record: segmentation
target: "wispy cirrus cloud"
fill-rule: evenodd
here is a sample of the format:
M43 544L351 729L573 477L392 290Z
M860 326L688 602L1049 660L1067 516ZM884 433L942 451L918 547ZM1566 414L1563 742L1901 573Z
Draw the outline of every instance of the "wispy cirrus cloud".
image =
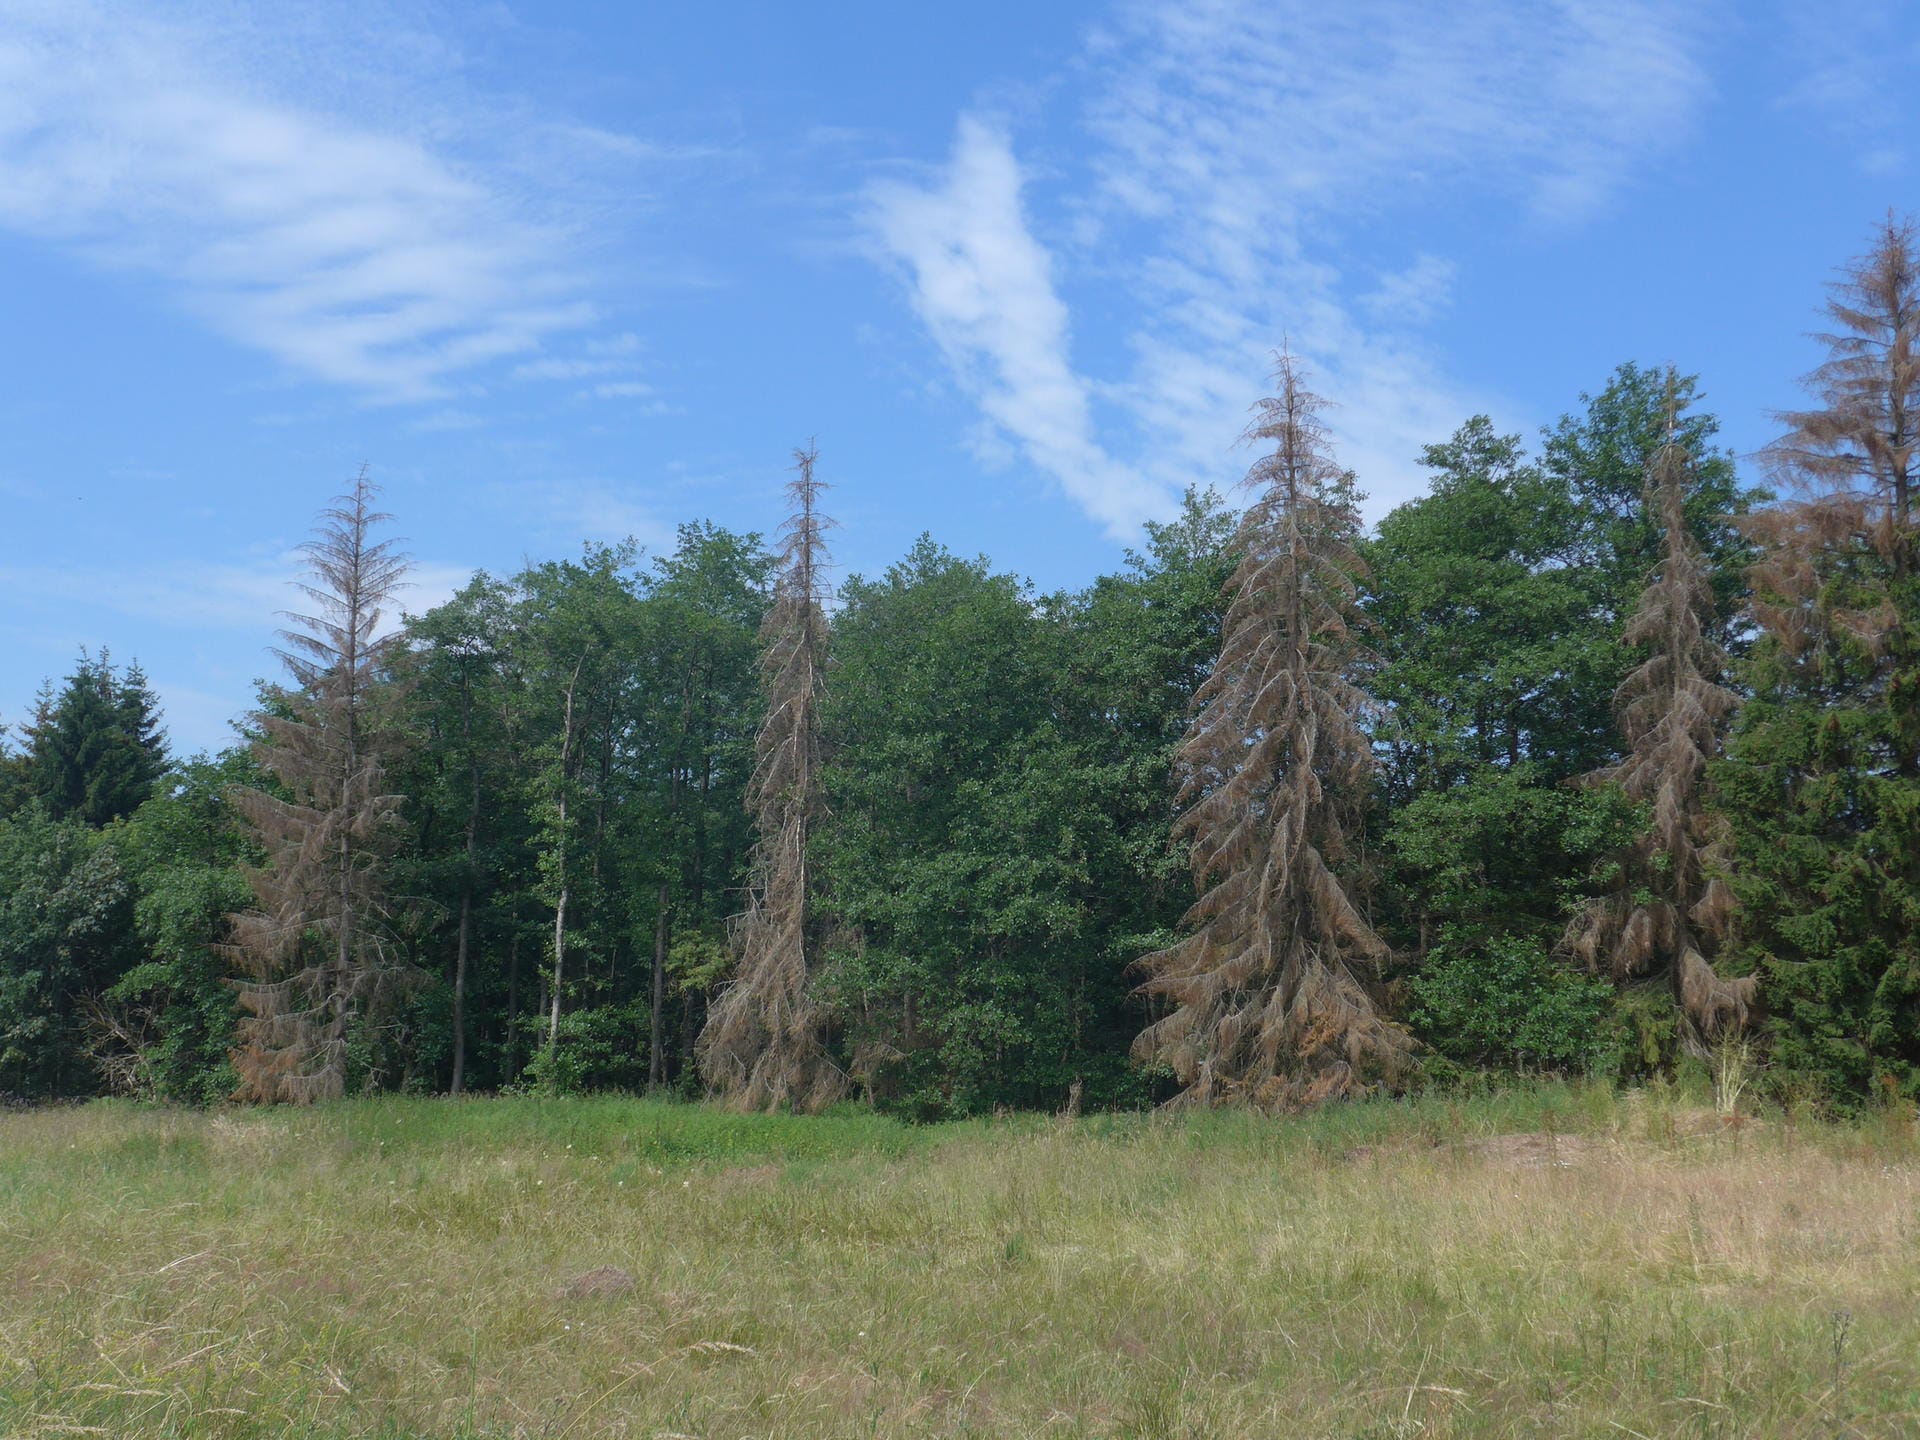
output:
M311 607L297 583L306 577L307 562L298 550L287 549L226 561L176 567L153 566L95 569L74 565L0 565L0 592L28 598L13 613L24 617L18 641L57 664L65 664L96 634L102 614L205 639L223 634L248 637L262 647L290 624L290 615ZM182 673L178 659L154 668L149 679L160 698L165 728L177 753L216 749L232 742L232 721L251 708L250 678L260 673L252 651L244 668L214 661L201 651L194 670ZM410 566L405 583L381 618L382 634L398 629L406 614L420 614L447 601L473 577L469 566L422 560Z
M1914 113L1913 78L1920 65L1920 36L1915 35L1910 8L1893 0L1854 0L1842 10L1819 0L1784 0L1775 34L1798 79L1781 98L1782 103L1816 115L1838 142L1852 153L1856 167L1871 175L1894 175L1904 170L1909 162Z
M1164 507L1181 484L1219 480L1227 451L1283 337L1302 353L1340 404L1333 428L1380 505L1404 498L1418 483L1415 455L1490 398L1451 379L1423 329L1448 306L1456 264L1418 237L1421 208L1472 203L1494 224L1544 233L1586 222L1687 129L1709 86L1698 53L1715 6L1671 7L1642 0L1464 3L1368 0L1332 8L1293 0L1206 0L1174 5L1131 0L1090 36L1080 63L1091 93L1072 149L1093 141L1085 169L1048 189L1059 219L1049 230L1032 224L1020 197L1034 192L1005 132L963 115L951 168L929 184L878 186L871 227L888 253L908 268L914 308L987 419L1110 530ZM1129 316L1121 364L1096 377L1073 366L1065 300L1095 284ZM1353 259L1382 249L1378 233L1412 222L1416 242L1396 265ZM1371 227L1371 247L1342 243Z
M105 266L158 278L176 302L234 341L274 358L292 374L346 387L376 400L420 401L445 395L465 378L594 323L579 197L592 166L658 159L643 141L535 117L517 117L511 138L451 86L459 65L442 38L350 8L151 7L94 0L0 0L0 225L81 252Z
M91 571L81 566L0 565L0 589L33 597L38 602L58 602L63 609L94 608L182 629L264 633L284 626L284 613L297 610L306 602L296 585L306 573L306 559L295 549L236 562L205 563L188 568L159 566ZM420 613L447 600L472 575L470 568L441 562L418 562L409 567L404 585L384 621L387 626L397 623L402 611Z
M1126 534L1159 508L1159 496L1106 452L1094 435L1088 386L1072 367L1067 309L1054 287L1051 256L1030 231L1022 205L1023 176L1004 131L978 117L963 117L949 166L932 184L887 183L873 188L870 222L882 246L906 268L914 306L962 384L990 420L1017 440L1037 468L1057 481L1090 515L1117 533Z

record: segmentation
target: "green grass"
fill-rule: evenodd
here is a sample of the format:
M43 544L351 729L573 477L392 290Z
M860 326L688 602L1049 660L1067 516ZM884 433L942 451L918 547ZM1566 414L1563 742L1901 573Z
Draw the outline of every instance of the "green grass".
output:
M1169 1437L1900 1436L1920 1430L1920 1143L1899 1115L1852 1128L1768 1119L1729 1128L1682 1097L1543 1086L1479 1100L1361 1104L1289 1121L1242 1115L1037 1117L913 1129L857 1110L805 1120L632 1100L363 1100L306 1111L187 1113L111 1104L0 1116L0 1435L594 1437L1060 1436ZM617 1293L577 1294L570 1283L604 1265L632 1276Z

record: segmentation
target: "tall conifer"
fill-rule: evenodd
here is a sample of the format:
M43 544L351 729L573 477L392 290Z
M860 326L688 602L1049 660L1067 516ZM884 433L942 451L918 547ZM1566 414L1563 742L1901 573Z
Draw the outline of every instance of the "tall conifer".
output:
M1354 494L1351 476L1335 462L1320 416L1324 403L1307 389L1293 357L1278 356L1277 395L1259 402L1245 438L1273 448L1252 466L1244 483L1255 494L1230 548L1240 558L1230 581L1220 652L1178 755L1180 834L1191 842L1190 865L1201 896L1185 916L1186 937L1143 960L1144 992L1174 1006L1135 1040L1135 1057L1170 1064L1189 1103L1243 1100L1265 1106L1297 1106L1361 1090L1399 1069L1411 1042L1379 1012L1369 985L1390 954L1339 876L1358 839L1374 761L1362 717L1371 704L1350 678L1358 653Z
M1777 1067L1817 1080L1839 1095L1893 1087L1920 1094L1920 583L1914 509L1916 444L1920 444L1920 258L1912 225L1889 216L1868 254L1850 266L1832 288L1828 358L1807 380L1820 405L1781 416L1791 429L1768 451L1775 473L1791 490L1790 500L1753 516L1753 530L1768 552L1753 574L1754 616L1763 634L1752 665L1753 698L1744 709L1721 782L1733 820L1741 944L1759 967Z
M1573 953L1619 982L1664 971L1678 1007L1699 1039L1711 1040L1746 1027L1756 982L1752 977L1723 980L1711 962L1727 931L1732 899L1720 874L1725 861L1717 821L1705 807L1707 767L1718 754L1726 724L1739 700L1721 681L1728 658L1711 633L1714 605L1712 568L1688 522L1687 505L1695 487L1691 456L1676 436L1678 412L1674 379L1669 375L1668 439L1649 458L1645 498L1663 531L1662 554L1626 627L1624 639L1646 656L1619 686L1614 698L1620 731L1629 749L1622 760L1600 773L1650 809L1650 828L1632 842L1612 892L1589 903L1569 928Z
M380 635L384 609L402 586L407 559L372 532L391 517L373 510L376 490L363 466L351 489L323 512L317 535L303 547L311 578L301 586L312 612L292 615L280 656L297 684L274 695L257 720L262 735L254 755L282 793L242 787L233 796L266 860L249 872L255 906L234 917L232 953L246 973L235 1062L246 1098L303 1103L340 1096L345 1086L350 1024L403 973L388 947L386 871L402 797L386 791L385 773L399 735L390 713L396 690L387 668L399 634Z
M820 926L813 904L808 840L822 809L820 707L827 641L823 575L827 560L823 534L831 523L818 512L817 450L795 451L796 477L787 488L794 508L785 526L774 598L762 627L762 673L767 699L767 714L756 738L755 767L745 798L757 832L745 913L736 925L737 978L714 1002L698 1048L708 1086L742 1107L818 1109L845 1093L846 1077L827 1052L827 1014L811 992L819 964Z
M56 818L74 818L96 828L130 814L151 795L168 762L166 742L160 727L158 703L138 663L117 673L105 651L96 659L85 655L56 696L43 696L28 737L24 768L31 790Z

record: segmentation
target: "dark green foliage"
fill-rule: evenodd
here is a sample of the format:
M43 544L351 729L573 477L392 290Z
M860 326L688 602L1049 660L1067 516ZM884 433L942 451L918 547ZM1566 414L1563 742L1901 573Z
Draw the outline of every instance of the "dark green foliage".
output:
M1431 493L1388 514L1365 553L1373 572L1369 603L1381 665L1372 683L1392 715L1383 728L1390 799L1454 789L1478 770L1530 765L1536 783L1550 785L1600 764L1612 754L1610 696L1623 671L1603 572L1591 565L1568 563L1597 521L1579 507L1565 480L1527 462L1518 436L1498 436L1484 417L1475 417L1446 444L1428 447L1423 460L1435 473Z
M1920 851L1920 783L1884 766L1895 726L1885 706L1836 699L1826 702L1777 677L1764 653L1755 675L1763 689L1744 711L1727 762L1716 772L1735 833L1734 887L1742 906L1738 946L1758 964L1775 1066L1785 1076L1842 1104L1891 1091L1920 1095L1920 881L1913 868ZM1836 662L1831 672L1837 680L1848 667Z
M876 582L853 577L842 587L826 713L835 759L828 770L828 821L821 832L828 907L848 935L832 981L848 1026L854 1076L873 1093L927 1113L961 1113L995 1104L1039 1104L1066 1092L1076 1058L1068 1018L1069 959L1084 982L1087 956L1064 951L1082 937L1071 890L1083 871L1077 849L1021 844L1039 826L1056 839L1085 801L1052 765L1064 739L1052 722L1047 629L1034 599L1016 579L950 555L926 538Z
M96 1038L96 1048L124 1091L196 1104L215 1103L233 1094L238 1082L229 1062L236 1012L223 946L228 940L227 916L245 904L249 895L243 865L253 859L225 802L232 785L261 783L247 753L233 749L215 760L196 759L177 768L150 799L110 836L138 893L133 918L144 958L105 990L100 1018L107 1031Z
M1384 920L1402 947L1418 960L1447 927L1457 950L1480 953L1511 944L1546 952L1559 936L1571 888L1623 834L1610 828L1619 807L1604 795L1572 789L1565 783L1615 754L1609 699L1626 667L1600 567L1567 563L1599 526L1563 476L1526 462L1518 437L1500 436L1480 417L1425 456L1435 475L1432 493L1386 516L1367 552L1374 574L1369 602L1381 661L1372 685L1388 712L1378 734L1388 815L1380 830L1380 855L1387 879ZM1563 425L1563 448L1571 448L1577 429Z
M1769 497L1766 491L1741 483L1732 454L1715 443L1720 423L1710 412L1693 408L1700 397L1697 378L1628 362L1618 367L1598 395L1581 395L1584 413L1564 416L1543 434L1540 467L1563 492L1566 513L1558 525L1567 536L1558 558L1568 564L1599 568L1608 616L1622 622L1661 555L1665 527L1658 510L1644 503L1646 463L1669 438L1690 456L1692 473L1684 512L1690 533L1709 560L1714 585L1717 641L1737 631L1738 601L1745 593L1745 567L1756 555L1741 525L1740 517ZM1670 438L1667 430L1669 398L1678 418Z
M135 888L114 846L75 820L53 820L35 805L0 823L0 1093L35 1098L94 1093L101 1079L88 1060L85 1030L86 1000L101 993L138 958L134 940Z
M1230 565L1222 548L1232 525L1214 496L1189 496L1181 519L1150 531L1148 552L1083 595L1038 600L1018 581L924 541L877 581L849 580L835 624L829 707L829 813L822 840L828 906L843 934L830 984L840 1009L855 1073L878 1099L919 1115L971 1113L997 1105L1058 1107L1078 1089L1087 1104L1134 1103L1145 1093L1123 1056L1140 1014L1128 1002L1127 966L1186 906L1184 867L1165 840L1172 811L1167 765L1192 693L1217 642L1219 587Z
M26 754L13 745L12 727L0 724L0 818L11 816L28 803L31 794Z
M405 1061L416 1085L450 1085L458 1057L463 1088L495 1088L527 1080L593 1089L626 1086L638 1074L671 1084L686 1074L714 971L681 985L681 941L716 936L738 904L748 832L740 801L758 709L754 637L765 601L769 562L757 539L708 525L687 525L674 552L644 566L634 546L589 547L580 560L536 565L505 582L481 575L450 602L411 622L402 667L413 683L408 709L417 744L404 778L414 797L415 838L404 859L402 887L415 899L409 945L421 965L442 978L411 1001L400 1020L408 1038ZM553 1051L528 1076L526 1067L543 1048ZM613 1034L627 1034L633 1048L612 1047ZM637 1004L647 1023L630 1031Z
M1666 376L1625 364L1579 416L1565 417L1544 436L1540 460L1528 461L1517 436L1501 436L1481 417L1426 453L1434 490L1386 516L1366 552L1375 572L1369 604L1383 661L1372 686L1390 712L1378 735L1389 814L1379 833L1386 926L1417 961L1446 933L1452 955L1549 954L1559 942L1570 907L1590 885L1608 886L1606 865L1636 831L1632 806L1615 791L1570 783L1619 759L1623 747L1612 710L1615 691L1641 656L1623 641L1627 621L1661 553L1663 529L1644 498L1646 462L1667 437ZM1737 595L1751 548L1729 521L1758 497L1738 484L1730 458L1712 446L1713 418L1683 413L1675 435L1691 447L1695 465L1686 507L1716 592ZM1726 644L1729 606L1721 607L1711 633ZM1679 377L1673 392L1682 404L1694 385Z
M1664 960L1617 964L1638 917L1685 914L1697 946L1703 897L1735 895L1731 932L1699 952L1725 980L1758 977L1752 1032L1780 1085L1844 1105L1920 1091L1920 565L1910 491L1920 402L1920 275L1906 231L1893 224L1837 296L1834 357L1773 458L1794 499L1760 509L1680 379L1676 435L1693 468L1662 516L1644 495L1648 456L1667 439L1665 376L1627 364L1529 450L1480 416L1425 452L1433 486L1362 538L1339 524L1370 571L1342 658L1305 666L1331 700L1300 747L1346 822L1319 893L1349 900L1353 929L1378 938L1355 971L1385 1027L1411 1026L1436 1075L1594 1069L1629 1078L1668 1069L1706 1034L1677 1022ZM1176 949L1193 888L1169 776L1220 653L1237 521L1209 491L1083 591L1051 595L925 539L875 579L851 578L832 603L819 733L823 798L790 849L808 868L803 982L815 1059L897 1114L943 1118L1015 1107L1129 1107L1172 1097L1175 1072L1128 1061L1128 1041L1185 1002L1135 994L1141 957ZM757 537L696 523L659 557L625 543L472 583L391 641L365 617L364 675L388 768L361 815L387 879L360 914L379 973L420 977L327 1030L326 1095L348 1088L695 1091L695 1045L736 952L756 829L744 802L767 704L755 668L775 567ZM220 1102L236 1090L230 913L248 906L244 874L266 858L234 823L236 786L298 831L294 792L239 750L166 769L153 697L137 668L121 669L84 656L0 752L0 1092L36 1097L108 1091L189 1103ZM1746 700L1727 754L1692 791L1624 781L1638 713L1679 693L1634 606L1677 573L1663 546L1677 505L1698 547L1685 587L1700 680L1734 669L1688 735L1704 763L1735 699ZM274 943L313 972L351 972L293 907L275 918ZM1203 793L1278 730L1269 721L1203 757ZM282 734L319 714L293 690L268 693L262 728ZM1570 921L1598 897L1618 923L1583 956ZM1646 838L1680 814L1693 858ZM1221 806L1222 835L1269 802ZM1355 477L1337 476L1327 506L1345 514ZM315 748L339 728L307 724Z
M1754 573L1754 613L1763 631L1748 674L1753 692L1717 778L1731 819L1733 886L1741 905L1735 946L1758 969L1776 1070L1785 1081L1850 1105L1868 1096L1920 1095L1920 555L1913 496L1920 410L1920 253L1911 227L1888 220L1874 247L1833 289L1830 358L1808 381L1821 407L1783 417L1792 428L1770 454L1797 497L1759 519L1767 557Z
M639 1090L648 1084L648 1048L649 1006L643 998L619 1004L598 1005L562 1013L557 1041L549 1045L545 1032L536 1025L538 1045L518 1081L519 1089L550 1094L578 1094L610 1090Z
M26 788L54 818L72 818L96 828L133 812L151 793L168 762L157 702L137 664L116 672L104 651L97 660L85 655L56 695L43 696L35 721L28 729L24 765Z
M1489 934L1512 929L1558 935L1561 920L1598 858L1620 847L1640 821L1633 806L1617 789L1541 785L1535 772L1525 765L1516 768L1486 767L1452 789L1423 793L1401 807L1392 823L1391 877L1400 896L1415 896L1436 929L1443 924Z
M1607 1054L1611 1045L1605 1022L1613 989L1607 982L1572 972L1535 942L1512 934L1483 938L1459 927L1447 927L1439 935L1419 973L1411 980L1409 1018L1418 1036L1439 1055L1464 1066L1519 1071L1585 1071Z

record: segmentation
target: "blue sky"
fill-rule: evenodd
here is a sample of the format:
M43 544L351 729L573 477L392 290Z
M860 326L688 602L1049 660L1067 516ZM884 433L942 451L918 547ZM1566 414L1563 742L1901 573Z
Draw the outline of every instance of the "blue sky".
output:
M923 531L1054 587L1084 584L1189 482L1231 485L1247 462L1232 444L1283 334L1308 360L1376 514L1419 491L1418 449L1478 411L1531 434L1627 359L1696 371L1732 446L1754 450L1810 365L1823 284L1885 210L1913 204L1920 20L1891 2L1753 4L1609 0L1233 0L900 4L141 4L0 0L0 721L20 719L43 677L66 673L82 644L146 664L181 749L219 744L261 674L313 511L367 460L417 561L417 609L465 578L630 534L657 550L686 518L770 529L790 448L817 436L844 568L877 571Z

